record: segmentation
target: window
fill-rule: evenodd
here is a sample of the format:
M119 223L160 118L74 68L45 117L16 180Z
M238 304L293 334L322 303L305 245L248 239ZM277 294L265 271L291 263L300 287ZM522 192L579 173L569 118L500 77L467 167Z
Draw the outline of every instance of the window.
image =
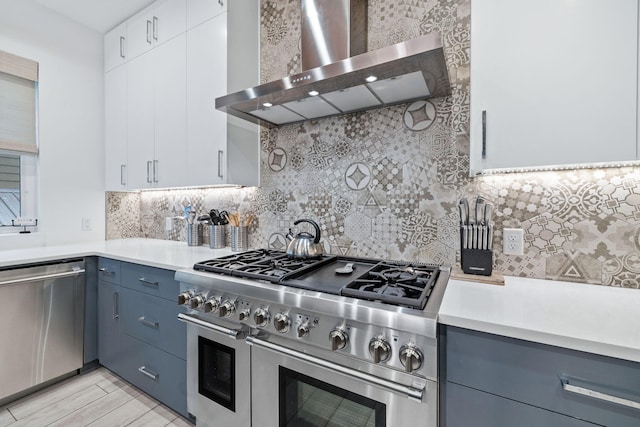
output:
M36 219L37 208L37 157L38 153L37 128L38 63L0 50L0 227L0 233L15 233L16 229L12 226L12 221L19 217Z

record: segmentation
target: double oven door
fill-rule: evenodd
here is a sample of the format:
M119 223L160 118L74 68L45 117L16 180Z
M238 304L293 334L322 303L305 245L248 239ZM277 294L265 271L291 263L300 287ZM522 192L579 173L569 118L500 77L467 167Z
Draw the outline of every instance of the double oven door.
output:
M187 324L187 407L189 412L196 417L197 427L218 427L222 426L245 427L251 426L251 381L250 376L251 350L244 340L247 331L210 323L204 320L181 313L178 318Z
M437 427L437 382L428 380L417 388L382 378L317 357L314 353L296 350L255 337L248 337L247 342L252 345L252 425L262 427L307 427L311 426L390 427L417 425L424 427Z

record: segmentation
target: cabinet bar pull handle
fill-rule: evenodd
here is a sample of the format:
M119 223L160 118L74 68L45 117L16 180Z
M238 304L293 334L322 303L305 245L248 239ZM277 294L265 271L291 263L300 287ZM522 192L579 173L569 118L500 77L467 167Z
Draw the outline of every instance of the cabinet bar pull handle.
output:
M156 286L156 287L159 286L159 282L155 281L151 281L146 279L143 277L138 279L140 282L147 285Z
M487 125L486 120L486 110L483 110L482 113L482 158L485 159L486 157L486 148L487 150L486 143L486 130Z
M159 322L147 320L144 315L138 318L138 320L139 322L146 326L157 329L159 326Z
M118 296L118 292L114 292L113 295L113 319L118 319L119 317Z
M124 46L125 38L124 36L120 36L120 54L121 58L125 58Z
M126 173L126 165L122 164L124 165L121 165L121 185L126 185L126 181L125 177Z
M158 39L158 18L155 16L153 16L153 39L157 41Z
M223 150L218 150L218 177L223 179L222 166Z
M151 175L152 161L147 161L147 183L152 183Z
M159 162L158 160L154 160L153 163L153 181L154 183L158 183L159 182L158 178L159 170Z
M157 381L159 374L155 373L155 374L148 371L145 365L144 365L138 368L138 370L139 372L148 377L152 379Z
M146 39L147 43L151 44L152 42L152 38L151 40L152 34L152 28L151 30L152 22L149 20L146 21L147 28L146 35Z
M635 401L615 396L580 386L574 385L569 383L569 379L565 378L561 378L563 390L577 394L586 396L600 400L625 406L636 409L640 409L640 402Z

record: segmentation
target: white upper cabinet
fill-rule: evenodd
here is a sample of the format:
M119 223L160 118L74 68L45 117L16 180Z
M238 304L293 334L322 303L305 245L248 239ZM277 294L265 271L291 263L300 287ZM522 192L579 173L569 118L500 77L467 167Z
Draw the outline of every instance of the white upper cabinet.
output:
M105 72L106 72L126 62L127 58L126 46L127 38L127 34L126 23L122 23L104 36L104 62Z
M215 98L227 94L227 67L221 65L221 58L227 58L227 43L226 35L227 23L226 14L218 16L187 32L187 138L188 160L191 177L195 183L224 184L226 175L225 165L227 141L227 115L215 109Z
M105 152L105 182L107 191L120 191L127 190L128 186L127 133L127 67L118 67L105 74L105 143L107 148Z
M187 28L188 30L222 13L227 11L227 4L229 0L187 0Z
M127 21L128 51L129 59L134 58L143 53L161 44L182 33L186 30L186 0L161 0L144 9Z
M636 160L636 139L638 83L638 0L615 0L615 8L610 0L472 0L471 7L471 174L477 174L487 169L540 167L601 162Z
M237 120L215 109L215 98L259 83L259 0L239 1L227 6L227 0L160 0L134 16L121 26L126 32L123 64L108 69L105 75L106 190L112 191L226 184L259 185L259 129L257 125ZM119 53L119 48L110 46L120 39L115 30L105 37L105 65L107 50ZM186 31L187 13L191 27Z

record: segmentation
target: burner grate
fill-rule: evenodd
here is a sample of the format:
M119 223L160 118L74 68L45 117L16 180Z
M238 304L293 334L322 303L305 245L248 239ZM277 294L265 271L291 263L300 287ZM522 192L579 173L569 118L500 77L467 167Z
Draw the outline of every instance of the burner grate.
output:
M372 300L414 308L423 309L430 295L436 280L439 269L435 266L416 264L406 264L402 265L380 262L366 273L346 285L342 290L341 295Z

